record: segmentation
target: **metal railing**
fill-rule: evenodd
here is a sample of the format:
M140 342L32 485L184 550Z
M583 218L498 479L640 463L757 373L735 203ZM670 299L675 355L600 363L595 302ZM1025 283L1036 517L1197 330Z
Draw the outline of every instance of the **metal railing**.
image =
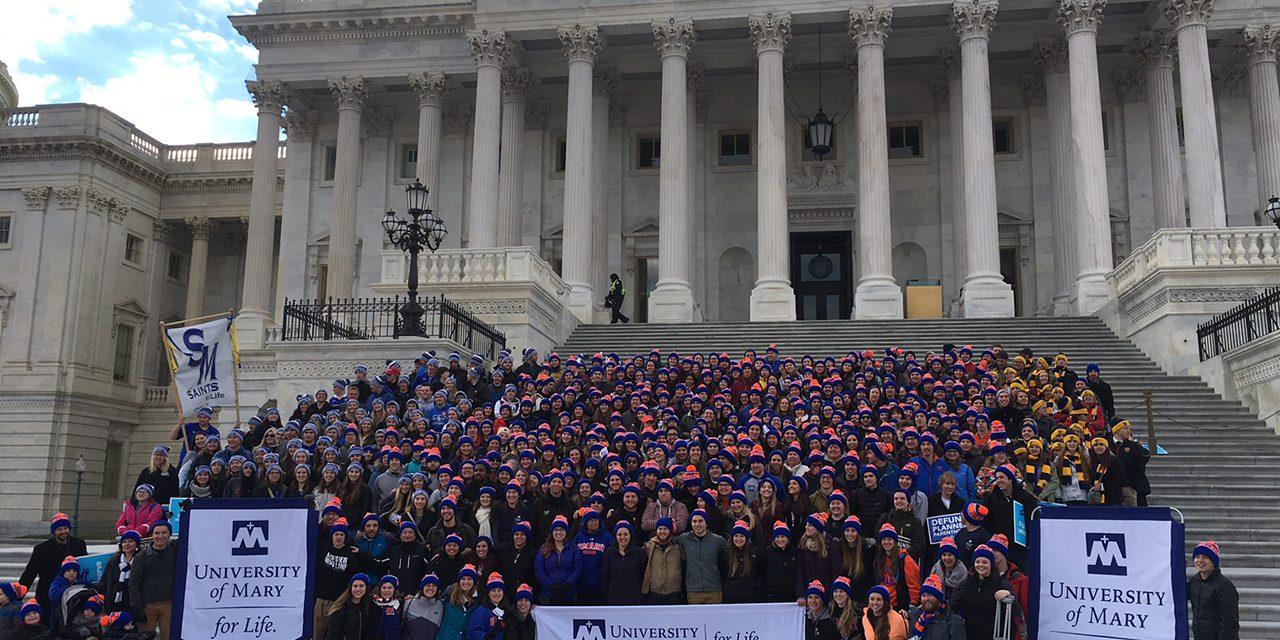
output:
M340 340L367 340L416 336L450 340L468 350L493 360L507 343L504 334L442 296L420 298L419 303L423 309L420 332L407 333L403 327L400 311L408 299L396 296L389 298L370 298L307 300L285 299L280 337L282 341Z
M1266 290L1252 299L1199 325L1197 329L1197 335L1200 361L1204 361L1241 346L1267 335L1280 329L1280 285Z

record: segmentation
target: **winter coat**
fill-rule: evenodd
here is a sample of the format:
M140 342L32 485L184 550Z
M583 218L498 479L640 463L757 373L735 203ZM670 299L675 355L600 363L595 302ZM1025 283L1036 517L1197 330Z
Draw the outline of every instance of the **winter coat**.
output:
M925 629L923 634L919 635L919 640L966 640L964 621L948 609L943 612L933 619ZM915 625L923 612L923 609L915 608L909 612L907 628L910 633L915 634Z
M825 607L815 617L807 607L804 616L805 626L805 640L838 640L839 636L835 620L832 617L830 607Z
M761 554L751 549L749 554L750 564L750 570L746 572L740 563L734 563L731 555L724 576L723 603L747 603L756 602L761 599ZM736 568L739 570L739 575L731 575L732 570Z
M994 631L996 606L995 593L1002 589L1012 591L1013 587L1008 581L998 576L992 575L984 579L972 573L953 597L951 605L955 613L964 618L967 638L992 638Z
M928 533L923 523L917 519L913 511L901 511L896 509L885 514L875 527L877 531L885 524L891 524L897 532L899 537L899 545L908 550L914 559L920 560L928 544Z
M532 615L522 618L515 612L513 607L513 611L507 615L505 620L506 626L504 630L504 640L535 640L536 630L536 625Z
M116 530L118 537L128 531L134 531L144 538L149 536L152 525L159 521L164 520L163 510L159 504L150 500L141 504L136 504L131 500L123 502L121 514L116 523Z
M377 562L380 569L385 569L391 545L391 539L385 534L380 532L371 539L366 536L362 532L355 535L351 542L362 552L370 556ZM377 571L381 575L386 571Z
M387 572L395 576L406 589L414 587L427 574L427 550L424 544L416 540L409 542L399 541L390 548L386 565Z
M1227 579L1216 566L1207 579L1202 578L1198 572L1187 581L1187 595L1193 610L1192 628L1195 640L1239 640L1239 601L1237 589L1232 581Z
M604 554L602 565L602 577L606 603L613 606L624 605L639 605L642 600L642 589L648 557L644 548L632 543L625 555L619 553L617 545L612 545Z
M445 602L439 598L428 598L420 595L407 601L404 606L404 620L402 630L401 640L434 640L444 615Z
M509 584L525 584L536 585L535 558L538 553L538 548L528 542L523 549L516 549L513 543L499 545L495 551L499 562L503 568L503 574L505 581Z
M938 484L942 474L949 470L945 462L941 457L937 457L931 464L919 455L909 460L916 464L918 468L915 484L916 489L931 497L940 491Z
M329 615L325 640L374 640L378 625L377 612L372 603L372 599L366 596L361 603L348 602L338 610Z
M983 501L989 512L982 525L993 535L1002 534L1012 543L1015 541L1013 519L1014 511L1013 502L1022 503L1025 530L1030 532L1030 517L1039 502L1020 484L1014 486L1011 496L1007 496L997 488L987 493ZM1027 549L1016 544L1010 544L1010 557L1015 561L1024 561Z
M448 602L446 597L443 618L435 640L462 640L470 612L476 605L471 605L465 608L456 606Z
M889 511L893 506L889 495L881 489L871 489L863 485L857 489L851 497L851 510L865 526L879 521L883 514Z
M710 531L700 537L689 531L676 537L676 543L683 548L685 560L684 572L686 592L719 592L723 590L722 571L727 559L727 543L723 537Z
M761 557L762 584L761 589L764 600L768 602L794 602L800 594L796 590L797 562L795 548L789 545L784 549L780 549L775 545L771 544L763 553Z
M485 604L475 607L468 615L464 636L465 640L501 640L503 633L504 622L495 615L491 603L486 599Z
M907 640L908 636L908 627L906 619L895 609L891 608L885 612L888 617L889 635L889 640ZM874 626L869 618L867 609L864 609L860 621L862 625L863 633L864 638L876 638L875 633Z
M178 469L171 465L166 468L152 472L149 467L143 468L139 474L132 493L136 493L136 488L143 484L150 484L155 488L151 498L156 504L168 505L170 498L179 496L178 475Z
M535 573L545 595L555 594L567 597L576 596L582 569L582 559L577 547L572 544L566 544L564 548L558 552L553 549L548 555L539 550L535 555Z
M673 522L672 534L677 535L687 530L689 523L689 509L682 503L673 499L669 505L663 505L657 500L651 500L646 507L643 516L641 526L644 531L651 534L655 531L657 520L662 517L670 517Z
M645 546L647 561L642 580L642 594L669 595L680 593L683 588L683 569L684 551L682 546L673 540L664 545L659 543L654 537Z
M1146 474L1146 467L1151 455L1147 448L1135 440L1116 442L1114 446L1115 452L1115 457L1119 459L1123 466L1129 481L1129 485L1135 490L1138 496L1145 496L1151 494L1151 486Z
M989 541L993 534L983 526L980 526L971 531L967 528L963 528L955 534L954 539L959 553L958 560L967 565L971 563L972 554L975 549Z
M178 554L177 541L172 541L162 550L157 550L153 547L149 546L142 550L136 555L130 571L129 590L129 601L135 611L143 609L146 604L171 601L173 597L176 569L176 561Z
M70 535L65 543L59 543L55 538L51 537L35 545L27 564L19 580L24 586L31 587L38 578L40 585L50 584L59 571L63 559L67 556L81 557L88 554L85 541ZM47 589L35 589L37 600L45 611L49 611Z
M809 581L818 580L825 586L829 586L836 575L840 572L842 561L841 549L829 539L827 545L828 552L826 557L822 557L815 551L811 551L800 547L796 553L796 563L795 590L797 594L803 593Z
M104 567L103 573L95 588L105 599L105 612L126 611L132 611L130 604L128 589L128 578L121 582L121 570L120 565L122 554L117 552L109 558ZM132 571L133 561L138 557L136 552L129 564L130 574ZM115 598L118 591L121 595L121 600L117 605Z
M337 599L347 587L350 578L357 573L365 572L372 559L359 551L355 546L346 545L337 549L323 542L317 553L315 577L315 598L332 601Z
M583 590L598 590L604 586L602 571L602 566L606 550L613 545L613 536L602 528L593 533L589 533L584 530L578 533L573 539L573 545L577 548L581 561L581 568L578 580L578 589Z

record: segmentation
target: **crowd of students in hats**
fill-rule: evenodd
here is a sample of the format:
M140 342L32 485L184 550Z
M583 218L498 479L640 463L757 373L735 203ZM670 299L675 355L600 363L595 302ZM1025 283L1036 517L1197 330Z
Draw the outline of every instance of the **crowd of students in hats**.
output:
M1136 441L1097 365L1078 376L1065 357L948 345L935 354L891 349L827 357L783 358L776 347L742 354L547 355L526 348L519 362L504 352L491 367L478 357L425 353L408 367L392 361L375 373L362 365L348 378L223 431L208 409L172 430L181 451L157 445L117 523L122 548L99 588L105 611L125 613L168 640L168 595L154 587L172 579L174 545L159 507L173 497L304 498L320 513L313 637L335 640L472 640L534 637L535 606L792 602L804 607L808 639L990 639L999 601L1010 602L1016 637L1023 637L1028 598L1027 549L1015 541L1015 502L1026 519L1042 501L1070 505L1144 505L1150 490L1144 471L1150 453ZM1217 547L1205 542L1210 569L1191 579L1196 629L1222 629L1196 638L1228 640L1235 588L1217 570ZM37 548L22 584L76 582L47 558L77 555L65 526L54 526L49 549ZM961 513L964 529L931 545L926 520ZM38 606L59 602L51 591Z

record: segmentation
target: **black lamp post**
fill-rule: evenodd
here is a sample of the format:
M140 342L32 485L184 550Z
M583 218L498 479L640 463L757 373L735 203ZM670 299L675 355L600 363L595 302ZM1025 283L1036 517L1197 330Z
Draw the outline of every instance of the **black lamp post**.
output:
M78 526L82 481L83 475L86 469L86 461L82 453L78 458L74 467L76 475L76 486L75 499L72 520L72 535L78 534Z
M1280 197L1272 196L1269 200L1264 212L1267 218L1280 230Z
M400 310L401 320L400 335L423 335L422 318L424 311L417 298L418 276L418 255L424 247L433 252L438 249L447 233L444 223L426 206L428 189L416 178L414 183L406 187L407 213L403 217L392 211L387 211L381 223L388 239L393 245L410 254L408 281L408 299Z

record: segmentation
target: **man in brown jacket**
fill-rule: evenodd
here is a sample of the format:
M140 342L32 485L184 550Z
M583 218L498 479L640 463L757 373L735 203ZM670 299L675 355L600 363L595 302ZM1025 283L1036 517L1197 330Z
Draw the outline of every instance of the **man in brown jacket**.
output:
M658 605L683 604L682 590L683 586L683 551L681 546L675 543L672 533L673 525L671 518L664 517L657 519L655 534L645 545L648 557L641 590L645 604Z

